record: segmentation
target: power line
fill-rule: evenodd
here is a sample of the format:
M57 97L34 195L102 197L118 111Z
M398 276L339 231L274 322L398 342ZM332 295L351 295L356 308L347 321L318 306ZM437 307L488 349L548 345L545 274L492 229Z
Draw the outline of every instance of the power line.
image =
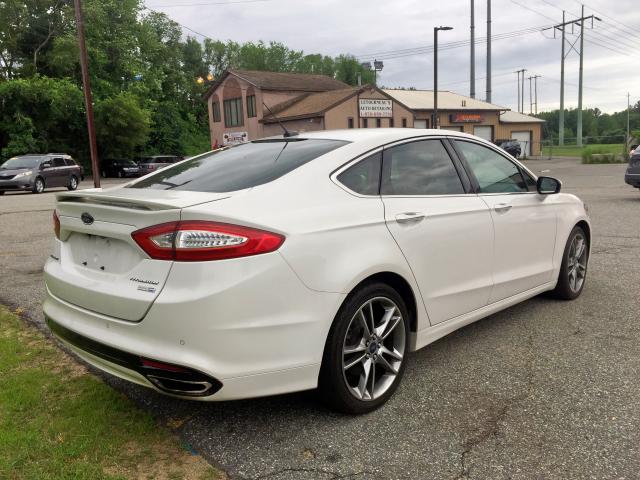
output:
M184 3L182 4L178 3L161 5L157 5L151 6L154 8L168 8L183 7L206 6L219 6L239 4L257 3L273 1L271 0L232 0L234 1L222 2L194 3Z

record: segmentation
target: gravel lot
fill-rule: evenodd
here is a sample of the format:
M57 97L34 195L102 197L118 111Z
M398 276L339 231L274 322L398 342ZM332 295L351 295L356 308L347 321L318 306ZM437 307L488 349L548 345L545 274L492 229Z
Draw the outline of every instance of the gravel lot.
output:
M576 193L588 203L594 226L594 246L584 295L575 302L558 302L541 296L464 328L411 356L404 380L394 398L383 408L367 416L351 417L330 413L317 402L312 392L256 400L209 404L167 399L151 391L110 377L105 380L175 427L180 435L208 460L227 471L231 479L379 479L637 479L640 471L640 250L640 192L623 184L623 165L580 165L574 159L528 161L533 170L563 179L565 191ZM7 194L0 198L0 302L25 309L30 319L42 323L40 304L43 294L41 269L49 250L53 193L37 194Z

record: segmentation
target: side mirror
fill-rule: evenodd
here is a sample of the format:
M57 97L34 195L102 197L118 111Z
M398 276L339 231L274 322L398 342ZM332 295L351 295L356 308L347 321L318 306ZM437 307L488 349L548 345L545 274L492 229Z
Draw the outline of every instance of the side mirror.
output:
M551 177L540 176L537 180L537 185L536 185L538 193L543 195L552 194L556 194L560 192L562 184L558 179Z
M41 164L40 169L42 170L46 169L51 168L51 163L49 162L45 162Z

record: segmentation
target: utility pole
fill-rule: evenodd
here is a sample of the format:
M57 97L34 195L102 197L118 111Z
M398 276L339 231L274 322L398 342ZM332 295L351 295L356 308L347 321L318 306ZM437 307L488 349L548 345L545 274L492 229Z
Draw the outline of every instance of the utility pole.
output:
M519 70L515 72L518 76L517 81L518 97L517 102L517 110L519 113L520 109L520 100L521 96L520 87L520 75L521 71Z
M630 144L630 95L631 94L627 93L628 106L627 107L627 119L626 134L626 138L625 151L629 148Z
M432 129L439 129L438 106L438 32L452 30L454 27L444 26L440 26L438 27L434 27L434 105L433 114Z
M487 48L486 71L486 101L490 104L492 100L491 93L492 95L491 78L491 0L487 0Z
M565 31L566 27L565 22L565 12L563 9L562 34L561 61L561 73L560 100L559 123L559 146L564 145L564 79L565 73L564 69L565 63ZM555 35L555 29L554 32Z
M100 188L100 178L97 149L94 125L93 111L93 107L86 49L82 11L80 0L74 0L75 14L77 27L81 70L86 111L87 127L88 132L91 161L94 184L96 188Z
M474 9L475 0L470 0L470 43L471 41L470 48L470 97L475 99L475 32L475 7Z
M524 80L526 69L522 69L515 72L518 74L518 104L517 111L523 113L524 108ZM522 79L520 78L522 73Z
M582 109L583 87L583 70L584 48L584 4L581 8L580 31L580 46L579 69L578 109L577 116L577 146L582 146L583 142L582 133L583 133L582 122Z
M529 81L529 87L530 107L530 115L533 114L533 105L532 86L532 82L533 76L528 76L530 77L527 77Z
M534 84L534 100L535 112L536 116L538 112L537 87L537 78L539 78L542 76L540 75L535 75L533 76Z
M580 55L579 68L579 90L577 120L577 145L582 147L582 117L583 65L584 57L583 53L584 45L584 24L585 20L591 20L591 28L593 28L593 20L602 21L599 17L592 15L584 17L584 5L582 5L581 14L581 18L568 21L565 21L565 11L563 11L563 19L562 23L549 28L554 28L554 39L556 29L560 29L562 34L561 57L561 77L560 100L559 123L559 144L564 145L564 68L565 58L572 49ZM565 53L565 47L566 39L565 30L567 25L576 25L580 26L580 33L578 38L574 42L569 44L569 52ZM580 39L580 51L576 50L575 45Z

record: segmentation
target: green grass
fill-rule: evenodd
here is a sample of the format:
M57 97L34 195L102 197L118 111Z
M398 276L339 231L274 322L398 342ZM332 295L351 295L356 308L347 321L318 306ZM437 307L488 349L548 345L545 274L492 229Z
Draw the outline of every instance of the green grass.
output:
M165 427L157 424L149 414L139 409L126 397L107 386L55 346L38 331L28 326L15 315L0 306L0 478L9 480L20 479L64 479L83 480L141 478L186 478L190 479L219 478L221 474L208 465L202 458L191 454L181 447L177 437ZM176 419L169 422L178 427L183 420Z
M623 151L623 144L591 144L581 147L574 145L554 146L552 147L544 146L542 150L542 155L547 156L551 155L554 156L581 157L586 148L587 149L599 150L597 153L611 153L620 155Z

